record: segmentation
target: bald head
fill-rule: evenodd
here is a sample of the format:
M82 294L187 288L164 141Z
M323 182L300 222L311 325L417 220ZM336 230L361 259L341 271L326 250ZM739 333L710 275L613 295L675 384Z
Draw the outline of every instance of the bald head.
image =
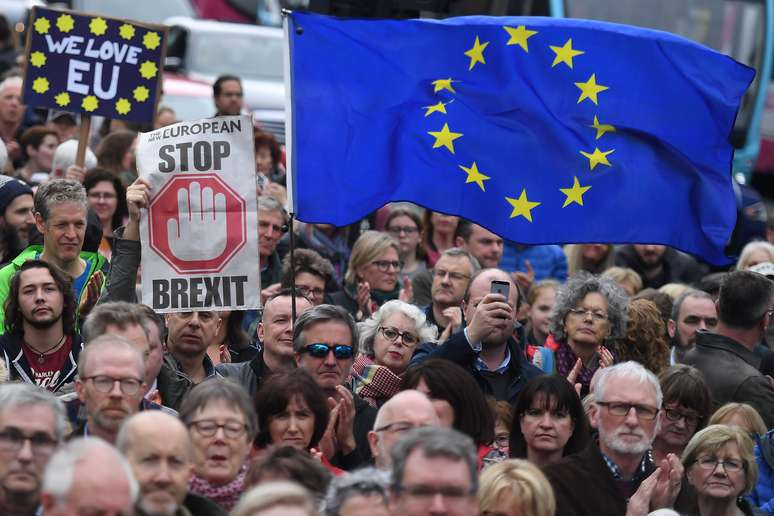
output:
M187 494L188 483L193 471L193 451L188 431L179 419L161 411L143 411L127 419L121 429L117 438L117 446L126 456L129 463L140 486L140 497L138 505L142 512L150 516L176 514Z
M440 426L440 421L432 403L426 395L416 390L406 390L398 393L385 403L378 411L373 430L368 435L370 447L377 467L387 469L390 465L390 450L406 431L412 428L430 426Z

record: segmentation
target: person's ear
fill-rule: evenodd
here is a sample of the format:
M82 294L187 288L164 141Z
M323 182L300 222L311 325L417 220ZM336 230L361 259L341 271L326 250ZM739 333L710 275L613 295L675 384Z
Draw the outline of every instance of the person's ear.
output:
M667 323L667 328L670 338L674 338L676 333L676 323L673 319L669 319Z
M35 224L39 233L44 234L45 228L45 222L42 216L39 212L35 212L34 216L35 218Z
M379 437L377 433L372 430L368 432L367 437L371 453L375 461L377 461L379 457Z

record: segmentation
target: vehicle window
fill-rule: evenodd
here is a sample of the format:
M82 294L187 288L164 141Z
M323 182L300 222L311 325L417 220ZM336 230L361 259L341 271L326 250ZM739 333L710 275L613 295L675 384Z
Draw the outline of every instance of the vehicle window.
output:
M226 74L233 74L237 69L241 78L254 79L264 79L282 80L283 76L282 39L265 37L261 35L212 33L190 33L188 40L188 53L191 59L190 71L200 74L215 76ZM244 59L248 54L251 59Z

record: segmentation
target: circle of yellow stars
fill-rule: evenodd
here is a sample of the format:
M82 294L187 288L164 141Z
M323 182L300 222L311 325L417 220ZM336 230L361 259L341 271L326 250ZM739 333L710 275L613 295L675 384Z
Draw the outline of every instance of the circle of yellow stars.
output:
M100 16L91 19L88 26L90 33L96 36L102 36L106 34L109 28L108 22ZM61 14L56 19L55 24L57 29L62 33L69 33L75 28L75 19L69 14ZM151 80L158 75L158 67L155 62L147 60L139 65L138 70L143 79ZM155 50L161 45L162 39L158 32L148 31L142 36L142 45L149 50ZM39 34L47 34L52 30L51 22L46 16L40 16L33 22L33 29ZM127 23L123 23L118 28L118 34L120 38L129 41L135 38L137 31L134 25ZM39 51L30 52L29 59L30 65L35 68L43 68L47 62L46 53ZM52 87L47 77L37 77L32 84L33 91L39 94L45 94ZM132 110L132 100L123 97L117 99L114 105L116 113L124 116ZM81 108L87 112L93 112L99 108L100 102L94 95L88 95L81 100ZM135 102L146 102L150 97L150 88L141 85L136 87L132 92L132 97ZM68 92L63 91L54 96L54 102L61 107L69 106L73 100Z
M555 54L550 68L564 65L572 71L574 59L584 55L586 52L575 47L571 37L564 41L548 47ZM598 107L600 94L609 90L609 86L597 82L596 74L592 73L585 82L573 82L580 92L576 103L579 104L586 100ZM522 188L518 197L505 197L505 201L512 207L510 218L521 217L532 223L532 210L543 203L528 199L526 188ZM503 26L508 36L505 46L516 46L521 48L523 52L529 53L529 39L538 34L538 31L528 29L524 24L516 27ZM432 149L444 148L453 155L455 154L454 142L463 137L463 133L453 131L445 122L440 130L426 132L434 138ZM562 208L575 204L584 206L583 196L593 187L582 185L577 176L573 176L572 186L558 189L566 196ZM485 51L490 42L483 41L476 35L472 47L463 53L469 59L467 71L472 71L478 65L486 65ZM616 149L603 150L596 146L592 151L581 150L579 154L588 160L589 170L593 171L598 166L613 166L608 158ZM478 163L474 161L469 165L463 164L457 165L466 175L465 184L473 183L485 193L485 182L491 178L479 169ZM462 81L449 77L435 80L431 82L434 94L445 91L455 94L454 84ZM455 99L451 99L427 106L423 106L425 119L434 114L448 115L447 108ZM599 140L607 133L615 132L616 128L610 124L602 123L595 114L592 124L587 126L596 131L595 140Z

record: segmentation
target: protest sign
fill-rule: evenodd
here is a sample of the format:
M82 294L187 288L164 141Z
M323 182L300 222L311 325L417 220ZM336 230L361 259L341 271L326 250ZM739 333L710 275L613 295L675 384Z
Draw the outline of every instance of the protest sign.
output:
M253 128L248 116L230 116L178 123L139 135L137 151L138 172L151 183L150 207L141 214L140 230L142 245L142 301L158 312L174 312L195 310L229 310L258 308L260 298L257 216Z
M160 87L160 80L165 53L166 27L65 11L33 7L26 45L27 65L25 69L23 95L24 103L28 105L128 120L136 122L151 122L154 118Z

